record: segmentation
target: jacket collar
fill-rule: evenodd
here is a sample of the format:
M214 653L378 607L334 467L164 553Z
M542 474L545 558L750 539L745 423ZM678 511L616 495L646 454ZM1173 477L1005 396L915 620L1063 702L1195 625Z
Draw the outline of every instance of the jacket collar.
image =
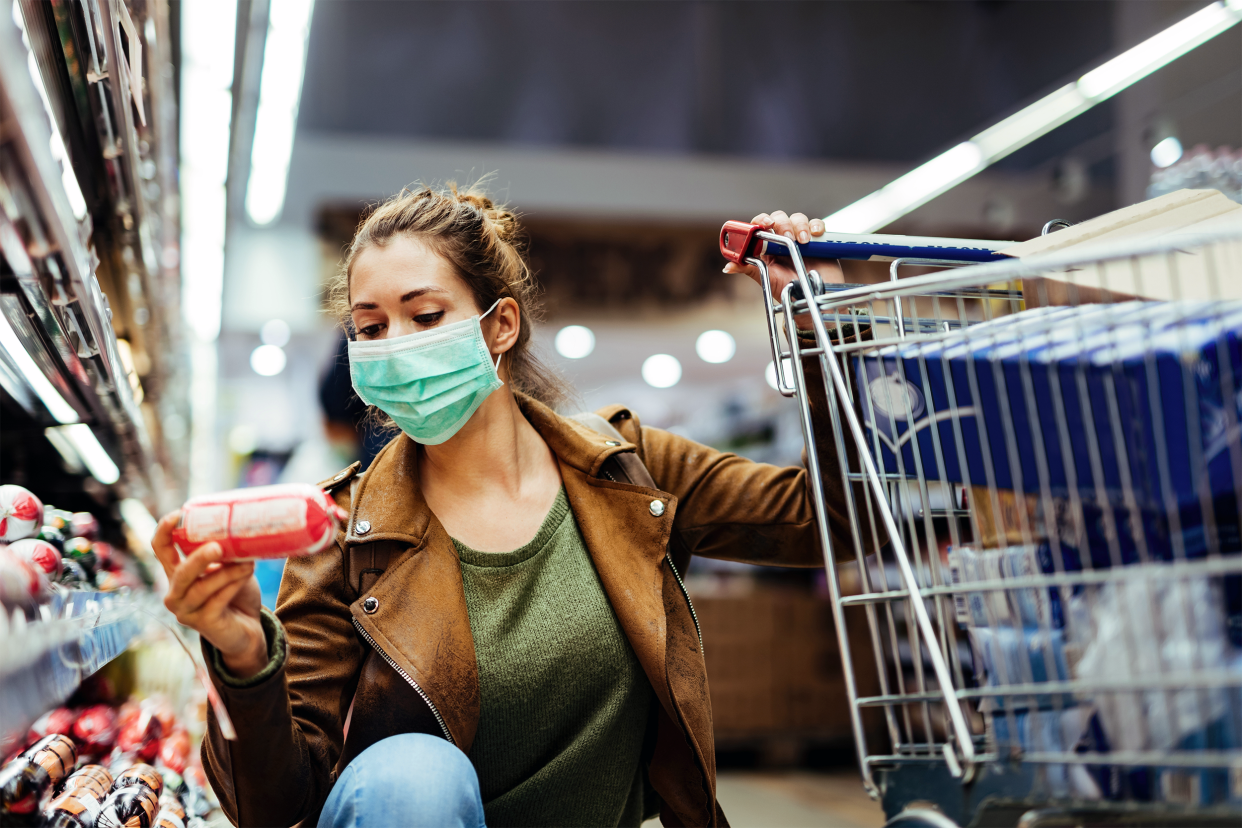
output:
M419 446L402 432L387 444L362 477L353 504L345 540L350 545L386 540L400 541L417 547L425 544L433 516L421 492L418 475ZM547 406L520 392L513 392L521 411L563 465L577 470L589 477L596 477L607 458L617 453L636 450L635 444L613 440L555 412Z

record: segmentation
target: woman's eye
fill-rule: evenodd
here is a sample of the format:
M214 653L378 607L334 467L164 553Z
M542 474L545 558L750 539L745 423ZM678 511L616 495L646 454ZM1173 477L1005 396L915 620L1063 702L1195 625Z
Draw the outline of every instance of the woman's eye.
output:
M379 334L381 326L377 324L364 327L359 329L358 333L367 338L373 338Z
M429 313L417 315L413 317L413 321L422 326L431 326L438 322L444 315L444 311L438 311Z

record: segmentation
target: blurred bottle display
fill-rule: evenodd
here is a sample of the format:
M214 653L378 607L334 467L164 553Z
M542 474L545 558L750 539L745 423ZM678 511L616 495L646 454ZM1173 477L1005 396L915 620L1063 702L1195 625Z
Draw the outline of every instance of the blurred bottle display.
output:
M1221 147L1214 151L1206 145L1197 145L1177 162L1163 169L1155 168L1146 195L1150 199L1183 189L1213 189L1219 191L1235 202L1242 203L1242 150Z

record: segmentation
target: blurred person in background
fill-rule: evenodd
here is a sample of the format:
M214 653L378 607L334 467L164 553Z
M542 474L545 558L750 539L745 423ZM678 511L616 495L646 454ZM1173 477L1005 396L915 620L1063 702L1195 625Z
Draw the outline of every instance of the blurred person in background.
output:
M279 483L294 482L313 483L327 478L342 467L358 461L364 471L392 435L375 426L368 416L368 408L355 393L350 378L348 356L348 337L342 334L320 378L318 397L322 418L322 433L298 444L281 473Z
M420 826L544 825L635 826L658 812L666 825L724 825L716 800L713 730L698 623L680 577L692 555L779 566L823 565L805 470L752 462L639 423L636 414L619 405L570 419L554 412L568 391L531 351L531 329L538 309L516 217L476 190L458 190L407 190L375 210L357 230L334 293L346 328L353 387L395 424L394 435L364 474L355 463L323 484L351 516L333 551L288 561L275 613L261 608L251 564L220 565L220 549L211 543L182 560L168 540L178 514L162 520L154 545L171 581L166 603L181 622L201 632L206 660L239 735L228 742L213 716L203 748L205 766L226 813L237 825ZM848 527L837 457L828 448L821 459L834 528ZM823 225L775 212L755 222L805 240ZM771 286L779 293L793 273L774 263ZM817 423L827 432L826 398L811 401ZM839 550L854 548L845 535L833 539Z

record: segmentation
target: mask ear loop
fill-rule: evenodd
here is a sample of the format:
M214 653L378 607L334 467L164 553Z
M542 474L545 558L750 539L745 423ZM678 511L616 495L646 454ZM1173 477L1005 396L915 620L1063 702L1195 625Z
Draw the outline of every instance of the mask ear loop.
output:
M480 321L485 317L491 313L505 297L499 297L488 310L479 317ZM498 379L498 369L503 355L502 351L497 357L494 367Z

